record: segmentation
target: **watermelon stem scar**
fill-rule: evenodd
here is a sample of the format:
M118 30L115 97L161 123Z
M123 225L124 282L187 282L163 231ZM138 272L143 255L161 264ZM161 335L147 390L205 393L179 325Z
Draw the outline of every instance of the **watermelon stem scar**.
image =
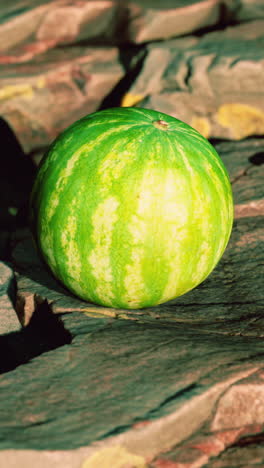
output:
M165 131L166 130L168 129L168 123L166 121L162 120L155 120L157 121L153 121L153 125L157 128Z

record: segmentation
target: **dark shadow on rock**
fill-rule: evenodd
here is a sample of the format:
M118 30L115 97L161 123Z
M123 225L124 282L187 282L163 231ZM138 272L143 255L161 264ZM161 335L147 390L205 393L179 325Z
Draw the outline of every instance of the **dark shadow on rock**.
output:
M146 54L146 49L141 46L133 46L131 45L125 49L121 48L119 50L119 59L123 66L126 71L125 75L117 84L109 94L105 98L102 102L98 110L101 110L113 107L119 107L121 104L123 96L127 93L133 83L139 74L142 68ZM132 64L132 60L136 54L138 54L138 58L135 65Z
M248 435L244 437L243 437L230 446L230 448L237 447L245 447L247 446L260 444L264 446L264 433L262 432L258 434L256 434Z
M8 372L23 364L28 362L35 357L44 353L62 346L71 343L72 339L70 332L66 330L59 316L53 314L46 300L45 301L36 308L36 309L29 324L19 332L15 332L5 335L0 336L0 373Z
M263 164L264 164L264 152L262 151L254 154L250 157L249 158L249 162L254 165L259 166Z
M228 26L229 27L238 25L239 23L236 18L236 10L241 7L240 6L240 1L238 1L237 4L236 8L233 10L227 6L224 2L220 2L219 7L218 19L216 23L211 25L200 28L197 30L193 32L193 35L200 37L201 37L211 32L222 31Z
M0 157L0 166L1 164L0 178L0 259L8 259L9 255L9 233L13 231L16 227L25 225L27 221L27 211L28 201L36 171L36 167L30 158L24 154L23 150L12 129L4 119L0 118L0 137L2 150Z

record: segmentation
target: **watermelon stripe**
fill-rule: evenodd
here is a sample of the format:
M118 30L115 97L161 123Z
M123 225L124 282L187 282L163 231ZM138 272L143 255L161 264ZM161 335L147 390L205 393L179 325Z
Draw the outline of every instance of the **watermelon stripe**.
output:
M67 217L65 217L65 226L68 227L61 232L55 232L53 239L53 246L64 253L58 259L56 267L57 273L62 278L67 278L67 284L70 289L80 295L85 294L85 289L82 278L81 271L81 266L82 258L77 239L78 224L77 223L76 212L77 198L74 198L69 208L69 213Z
M136 256L132 242L132 238L130 230L131 224L130 213L136 211L138 187L140 183L141 173L141 169L140 158L143 134L139 132L138 139L133 138L129 139L123 153L124 157L129 161L123 169L125 171L129 171L132 176L127 179L126 172L121 174L113 178L111 189L116 196L119 196L120 202L118 213L118 219L113 234L113 243L111 252L112 258L112 267L114 272L115 278L113 286L117 299L122 306L126 308L129 298L126 298L126 277L127 273L126 268L131 261L132 249L134 257ZM140 268L137 268L138 277L134 279L134 283L131 286L131 294L137 290L140 294L140 284L143 284ZM136 153L137 157L130 157ZM116 246L121 247L118 252ZM136 262L135 258L132 265Z
M88 261L92 268L91 272L97 284L95 291L99 299L103 298L109 305L113 305L114 294L113 293L113 273L111 265L110 248L111 250L113 228L118 218L117 214L117 210L119 203L115 197L110 196L103 201L97 208L92 218L93 234L92 238L93 242L93 249L88 259Z
M153 213L160 213L160 204L162 200L161 193L164 193L163 184L157 174L157 170L155 167L155 159L159 157L157 152L149 157L149 163L142 165L140 176L138 173L138 181L136 191L134 195L136 202L135 208L133 207L131 218L128 223L130 238L130 244L132 248L130 261L127 262L124 280L126 291L125 299L130 306L137 307L141 301L146 307L153 297L158 298L161 294L167 281L166 266L161 273L160 268L160 261L164 252L160 251L160 228L163 221L157 217L153 217ZM153 289L153 281L155 281L155 292ZM150 154L153 149L149 146ZM140 160L144 161L143 154ZM149 265L152 265L149 272ZM153 252L155 252L155 256L153 258Z
M178 151L185 165L184 174L187 173L189 177L188 185L189 191L188 196L192 202L190 213L190 219L193 219L194 229L191 222L189 223L189 231L185 237L186 241L183 250L186 254L185 259L185 267L183 270L181 281L181 290L177 291L181 295L182 289L186 290L186 284L191 289L198 283L201 275L200 272L199 265L202 253L205 249L207 245L206 238L204 238L204 234L203 227L208 230L208 222L206 225L206 221L208 217L206 212L207 210L206 198L200 190L200 186L201 182L199 174L191 164L186 156L186 147L183 146L184 140L182 145L180 145L175 143L175 152ZM192 258L192 263L188 261L190 257L189 246L192 246L191 254ZM196 277L191 273L196 270ZM201 225L201 218L205 219ZM189 241L193 238L192 242Z

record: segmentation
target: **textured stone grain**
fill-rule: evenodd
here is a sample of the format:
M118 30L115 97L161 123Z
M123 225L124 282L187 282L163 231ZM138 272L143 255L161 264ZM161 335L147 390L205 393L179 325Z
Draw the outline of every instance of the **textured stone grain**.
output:
M212 32L192 39L188 37L186 43L181 39L152 44L148 48L148 53L141 72L123 98L122 104L127 105L134 101L134 105L160 110L188 123L199 131L206 137L239 140L252 135L264 135L264 100L261 90L264 71L264 66L262 50L264 38L263 31L264 20L259 20L254 22L235 26L228 28L223 31ZM158 56L161 56L158 73L155 73Z

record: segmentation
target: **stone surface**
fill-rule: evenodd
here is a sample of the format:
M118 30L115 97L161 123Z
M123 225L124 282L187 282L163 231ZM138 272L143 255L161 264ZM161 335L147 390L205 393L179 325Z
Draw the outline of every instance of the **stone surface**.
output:
M226 0L222 1L216 0L181 0L176 2L173 0L166 0L161 2L158 0L134 0L129 3L129 18L126 35L129 39L137 43L141 43L166 39L202 31L207 28L218 27L222 27L230 23L242 21L247 21L264 18L264 6L262 0L242 0L238 2Z
M177 322L173 324L137 322L109 319L94 319L72 312L61 317L64 326L71 333L72 339L71 343L32 359L29 364L20 365L17 369L2 376L0 392L4 395L10 395L1 411L0 461L5 455L5 448L32 448L61 450L50 455L50 466L63 466L69 456L74 461L72 468L105 448L117 445L127 450L129 454L141 457L146 465L163 453L182 443L206 423L214 434L214 421L223 399L226 404L226 394L236 386L247 385L243 380L254 373L254 383L243 394L247 420L251 413L250 407L252 388L261 387L261 374L257 374L263 352L263 342L255 338L227 336L223 337L220 333L208 333L203 326L195 327ZM251 434L261 433L264 416L260 410L255 427L251 426ZM233 430L239 421L239 407L233 406L233 417L236 410L238 419L229 419L228 430ZM68 450L90 444L85 451ZM103 438L101 444L91 442ZM211 450L210 455L216 455L216 450ZM189 454L185 443L185 456ZM198 446L198 441L194 440L193 445ZM203 444L209 442L208 435ZM56 460L60 455L60 465ZM19 461L20 451L16 455ZM16 398L10 396L15 392Z
M2 24L0 31L0 50L4 55L7 51L10 60L20 57L22 61L28 60L29 54L61 45L79 43L83 41L90 43L99 42L107 44L132 42L139 43L161 40L188 34L213 26L217 27L225 25L235 21L246 21L264 18L264 8L262 0L242 0L238 2L227 0L179 0L176 5L175 0L131 0L127 2L121 2L117 0L92 0L87 1L69 0L17 0L2 4L0 8L0 20Z
M236 140L242 139L251 135L262 135L264 131L264 97L261 89L264 73L264 63L262 50L264 41L264 19L250 23L242 24L225 30L206 34L200 37L192 37L159 43L151 44L141 72L123 98L122 105L126 106L135 105L158 110L174 116L188 123L199 131L206 137Z
M224 336L220 333L209 333L202 325L198 327L178 322L167 324L161 321L149 323L110 319L95 319L72 312L61 317L64 326L72 337L71 344L65 345L33 358L29 364L21 364L17 369L2 375L0 392L4 395L10 395L1 411L0 448L71 449L86 445L100 439L112 436L111 443L115 441L114 435L123 432L122 443L131 452L149 459L187 438L209 419L213 418L219 398L230 386L258 369L263 351L263 343L254 337ZM233 428L233 421L229 419L229 428ZM11 397L16 388L16 399ZM257 422L264 416L261 412Z
M240 429L231 429L214 433L210 432L206 426L201 430L200 435L190 438L182 444L157 458L150 464L151 468L198 468L202 467L211 468L221 468L263 466L263 452L262 448L263 434L263 425L256 425L247 427Z
M177 2L177 6L173 0L166 0L165 2L155 1L138 0L130 3L129 14L130 12L127 35L130 40L137 43L142 43L157 40L166 39L187 34L205 27L217 24L221 18L222 6L218 0L209 0L194 1L190 0Z
M264 375L262 369L231 385L221 396L217 404L216 412L210 424L206 423L197 434L191 437L173 449L157 458L150 466L154 468L172 467L200 467L204 466L212 468L229 467L235 467L262 466L264 461L264 453L262 449L264 425L263 422L262 406L263 396L260 394L263 389L263 381Z
M247 21L262 18L264 18L264 5L262 1L263 0L243 0L239 2L238 2L235 8L234 15L235 19L239 22L242 21Z
M15 299L15 285L14 274L11 268L7 265L0 261L0 335L11 333L17 331L21 329L21 327L13 302Z
M25 153L38 154L41 149L45 149L62 130L74 121L86 114L110 105L138 105L166 112L189 123L207 137L237 139L264 133L264 100L262 90L264 64L262 51L264 42L262 8L257 2L241 2L239 8L236 2L227 2L224 11L222 3L215 0L188 2L177 7L164 3L161 7L148 1L129 2L126 6L118 2L98 1L86 2L64 1L46 2L25 0L9 7L0 7L2 18L0 33L2 52L0 56L0 114L13 129ZM257 20L213 32L169 40L164 39L194 31L201 26L211 26L220 20L223 15L227 24L237 18L252 19L256 11ZM180 29L188 25L187 30L171 30L178 25ZM133 42L143 44L139 47L131 46ZM163 39L149 45L149 40ZM112 45L122 44L120 50Z
M103 100L123 76L123 67L119 62L117 49L96 47L90 48L78 46L62 50L58 49L51 50L35 58L26 64L0 65L0 114L14 130L26 154L36 148L46 147L66 127L79 118L97 109Z
M27 60L33 49L52 48L61 44L68 44L77 43L83 40L89 40L91 41L100 39L106 42L112 42L116 27L120 19L119 14L118 2L104 0L83 2L67 0L57 0L53 1L49 0L36 1L28 0L22 1L18 0L8 5L2 5L0 9L0 17L2 24L0 31L1 44L0 49L3 55L7 50L11 61L15 56L19 56L21 61Z

